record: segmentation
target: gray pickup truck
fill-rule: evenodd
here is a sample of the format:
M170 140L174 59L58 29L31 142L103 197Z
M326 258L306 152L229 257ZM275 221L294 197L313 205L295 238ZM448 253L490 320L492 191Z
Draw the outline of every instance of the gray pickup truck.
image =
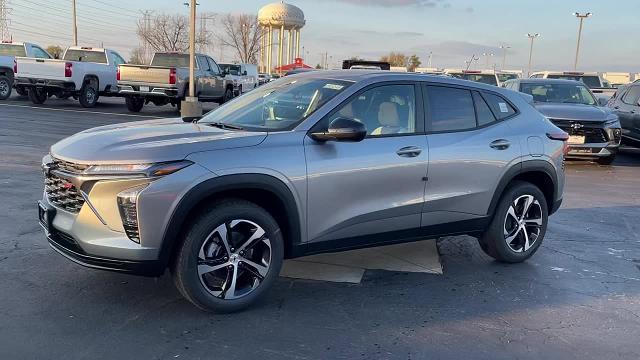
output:
M188 95L189 87L189 54L165 52L155 54L150 65L119 65L117 77L119 89L119 94L125 97L127 108L133 112L140 112L145 104L152 103L158 106L170 104L180 109L181 101ZM195 93L200 101L209 101L223 103L233 98L233 81L225 78L225 74L221 71L217 63L209 56L202 54L196 54L195 83Z
M15 75L17 68L16 57L27 57L39 59L49 59L52 57L46 51L37 45L29 43L6 41L2 41L0 44L0 100L4 100L10 97L14 85ZM19 86L15 88L19 95L26 96L28 91L22 86Z

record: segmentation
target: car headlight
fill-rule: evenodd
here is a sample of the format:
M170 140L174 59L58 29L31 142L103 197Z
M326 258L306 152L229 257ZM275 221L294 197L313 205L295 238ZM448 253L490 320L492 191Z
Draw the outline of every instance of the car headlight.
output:
M102 175L125 176L134 176L155 177L169 175L193 164L193 162L186 160L179 161L158 163L132 164L103 164L90 166L83 172L87 175Z

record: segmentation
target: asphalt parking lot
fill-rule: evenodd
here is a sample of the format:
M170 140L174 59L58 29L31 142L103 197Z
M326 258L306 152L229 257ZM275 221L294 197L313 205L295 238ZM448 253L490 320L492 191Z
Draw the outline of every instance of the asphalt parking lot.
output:
M147 107L139 116L129 116L121 99L102 99L95 109L87 111L74 101L53 99L38 108L22 97L0 103L0 342L0 359L109 359L124 358L151 359L257 358L268 359L432 359L436 358L511 359L640 359L640 150L625 148L612 167L586 163L570 163L567 168L567 184L563 208L551 218L545 241L536 255L526 263L515 265L498 264L482 253L474 238L454 237L437 240L444 275L378 271L368 271L360 285L352 285L280 278L266 300L244 312L228 315L203 314L178 295L168 274L155 280L87 269L66 260L50 249L37 222L35 203L42 195L41 159L52 143L81 130L100 125L177 115L171 107Z

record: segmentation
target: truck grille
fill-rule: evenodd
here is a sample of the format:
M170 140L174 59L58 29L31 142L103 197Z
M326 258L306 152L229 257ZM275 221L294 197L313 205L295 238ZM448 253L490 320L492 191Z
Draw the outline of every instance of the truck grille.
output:
M78 213L84 204L84 199L76 187L65 179L61 178L54 174L48 174L45 179L45 192L50 203L59 208L72 213Z
M553 123L564 131L571 135L578 135L585 136L585 143L604 143L609 141L606 133L601 124L595 124L583 123L579 121L574 121L558 119L550 119ZM576 123L579 128L575 129Z
M62 160L57 158L53 158L53 168L55 168L68 173L80 173L87 169L89 165L74 163Z

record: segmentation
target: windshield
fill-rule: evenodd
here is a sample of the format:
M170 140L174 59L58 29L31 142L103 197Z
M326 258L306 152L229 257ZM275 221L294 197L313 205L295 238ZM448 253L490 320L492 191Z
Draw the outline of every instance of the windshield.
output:
M206 115L199 123L219 123L238 126L246 130L261 131L269 131L290 130L328 101L352 84L346 81L329 79L298 79L284 78L277 81L271 82L248 93L227 104L223 105Z
M590 88L597 88L601 87L600 77L596 76L592 76L572 75L554 75L552 74L547 76L547 78L552 79L556 79L571 80L578 81L582 82Z
M175 53L176 54L168 53L156 53L152 60L151 66L168 67L183 68L189 68L189 57L187 54L183 54Z
M25 49L23 45L11 44L0 44L0 56L15 56L22 57L26 56L26 54Z
M241 69L239 65L227 64L219 64L220 67L222 72L225 73L232 75L240 75L240 71Z
M456 78L487 84L497 86L496 76L492 74L480 74L458 73L453 73L449 74Z
M105 52L101 51L72 50L71 50L66 50L63 60L98 63L106 64L107 60Z
M518 75L517 74L505 73L499 73L501 74L497 74L498 80L501 82L503 82L514 79L518 79Z
M523 83L521 86L521 92L528 94L533 96L534 102L541 103L569 103L591 105L596 105L596 100L589 90L584 85L564 84L533 84Z

